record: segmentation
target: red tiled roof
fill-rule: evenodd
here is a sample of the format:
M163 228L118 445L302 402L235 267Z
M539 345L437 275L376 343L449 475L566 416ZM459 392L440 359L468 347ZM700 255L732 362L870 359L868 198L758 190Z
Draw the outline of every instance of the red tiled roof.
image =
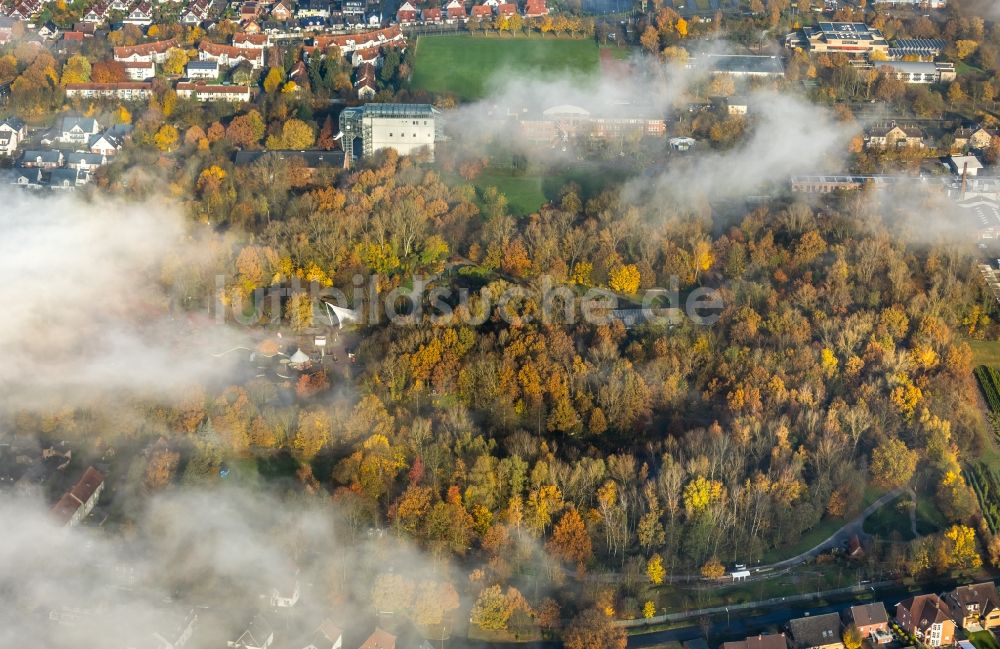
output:
M233 41L234 45L241 43L250 43L256 45L266 45L268 41L268 36L265 34L256 34L238 33L233 36Z
M114 47L114 56L117 58L126 58L134 54L138 54L143 56L155 53L161 54L173 47L176 47L177 43L176 39L170 39L162 41L157 41L129 46Z
M242 48L230 45L219 44L203 40L199 45L199 50L213 56L220 56L224 54L232 59L241 56L246 59L251 60L259 60L262 56L262 51L254 49Z

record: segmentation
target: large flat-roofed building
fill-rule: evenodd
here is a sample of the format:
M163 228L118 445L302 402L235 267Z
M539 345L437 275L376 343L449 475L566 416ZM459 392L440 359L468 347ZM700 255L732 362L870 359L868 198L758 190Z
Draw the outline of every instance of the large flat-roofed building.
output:
M940 39L924 39L898 39L894 40L889 50L889 56L893 59L902 59L909 56L915 56L924 59L932 59L940 54L947 45L947 41Z
M737 77L784 77L784 68L781 60L778 56L762 55L716 54L700 54L695 57L694 65L704 64L712 74L727 74Z
M341 112L339 123L342 136L342 144L349 164L358 159L368 157L381 150L392 148L402 155L409 155L425 148L432 158L436 137L438 111L428 104L367 104L362 106L346 108Z
M820 22L817 27L808 26L803 28L804 41L809 51L819 53L841 53L851 56L862 56L877 52L888 55L889 44L880 30L868 26L863 23L848 23Z
M956 69L953 63L943 62L899 61L876 62L875 67L879 72L891 73L898 79L908 84L938 83L954 81L957 77Z
M666 122L662 115L658 115L652 107L637 105L620 105L608 114L594 114L579 106L564 104L549 108L540 113L535 113L519 118L520 134L528 140L540 143L550 143L573 137L588 137L601 140L613 140L617 138L638 139L649 137L666 137Z

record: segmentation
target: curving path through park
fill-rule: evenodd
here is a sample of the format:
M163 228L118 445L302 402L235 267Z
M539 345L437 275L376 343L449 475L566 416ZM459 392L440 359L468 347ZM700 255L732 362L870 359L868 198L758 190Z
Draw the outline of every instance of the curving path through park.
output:
M774 563L755 566L752 569L753 576L770 577L776 572L788 569L803 563L832 548L845 545L853 535L864 536L863 526L868 517L905 494L909 494L913 502L910 513L910 521L914 537L918 536L916 528L916 495L911 487L899 487L888 492L873 502L855 517L846 523L825 540L809 549L794 556ZM665 580L669 583L703 581L714 581L698 575L668 575ZM593 581L616 582L622 578L618 572L590 574L583 576Z

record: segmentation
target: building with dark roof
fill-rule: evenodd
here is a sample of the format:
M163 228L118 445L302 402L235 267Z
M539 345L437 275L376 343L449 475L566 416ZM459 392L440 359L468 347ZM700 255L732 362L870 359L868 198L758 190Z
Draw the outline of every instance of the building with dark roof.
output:
M343 168L345 163L345 153L339 150L243 150L235 153L234 164L239 167L245 167L262 160L273 158L284 160L295 158L303 160L307 169L335 168Z
M841 636L841 623L839 615L835 613L829 614L808 616L791 620L789 626L792 639L791 645L792 649L844 649Z
M889 631L887 612L882 602L873 603L853 606L844 612L845 623L854 624L864 638L868 639L875 644L884 644L891 641L892 637Z
M816 27L811 26L803 27L802 31L807 48L811 52L821 53L825 52L836 53L842 53L849 56L862 56L877 52L888 55L888 43L880 30L870 27L863 23L821 22Z
M896 617L897 623L908 633L913 635L927 646L934 647L949 645L954 642L955 624L950 607L936 594L914 596L897 604Z
M785 73L781 59L777 56L705 53L696 56L691 65L696 66L702 62L712 74L727 74L736 77L783 77Z
M788 641L787 636L783 633L779 634L760 634L756 636L751 636L739 641L734 641L723 643L719 649L788 649Z
M1000 595L995 584L992 581L958 587L945 595L945 600L954 614L954 619L957 624L966 630L978 628L992 629L1000 627Z

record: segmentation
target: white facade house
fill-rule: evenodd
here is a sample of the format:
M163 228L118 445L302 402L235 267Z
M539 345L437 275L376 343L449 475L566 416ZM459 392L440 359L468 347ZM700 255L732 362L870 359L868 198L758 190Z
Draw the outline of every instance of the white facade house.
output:
M25 140L27 131L24 122L16 118L10 118L0 121L0 155L13 156L21 142Z
M228 649L269 649L274 641L274 635L271 626L263 617L258 614L252 618L244 631L236 640L227 642Z
M100 154L106 156L114 155L119 150L120 146L119 139L107 133L102 133L92 138L89 145L91 153Z
M124 68L130 80L135 81L144 81L155 76L156 64L152 61L147 62L131 62L123 63Z
M219 63L215 61L205 61L199 60L190 62L186 65L185 72L188 79L217 79L219 75L220 69Z
M176 87L177 96L203 102L215 102L219 101L245 103L251 100L251 90L249 86L218 85L186 82L179 82Z
M152 82L141 82L101 83L76 83L66 84L65 89L67 97L100 98L110 98L125 101L136 101L148 99L152 94Z
M88 143L93 136L100 132L100 125L95 119L83 117L64 117L61 121L57 133L56 141L66 144L78 144L83 145Z

